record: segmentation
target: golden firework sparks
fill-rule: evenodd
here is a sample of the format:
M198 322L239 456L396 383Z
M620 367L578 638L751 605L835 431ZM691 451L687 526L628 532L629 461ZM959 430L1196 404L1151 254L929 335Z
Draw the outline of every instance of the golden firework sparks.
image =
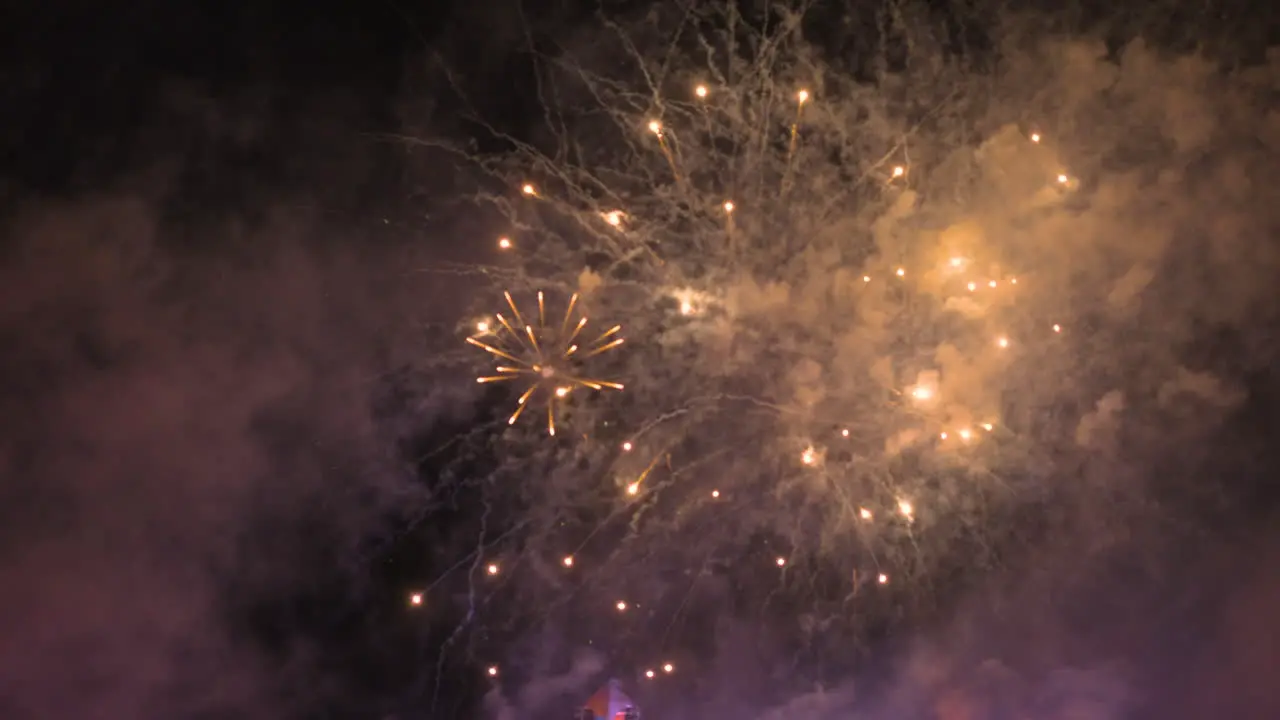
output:
M537 294L537 316L526 321L509 291L503 293L513 317L508 318L501 314L493 315L498 325L489 327L492 332L483 341L476 336L467 337L467 342L484 350L507 364L497 365L494 375L477 377L478 383L526 380L529 384L517 401L517 408L507 422L512 425L530 404L545 395L548 434L555 436L557 403L564 400L576 388L623 390L623 384L584 376L580 373L584 361L622 345L621 326L615 325L588 343L579 344L579 337L589 321L582 315L574 322L578 298L576 293L570 298L562 322L557 326L548 324L544 294L540 290Z

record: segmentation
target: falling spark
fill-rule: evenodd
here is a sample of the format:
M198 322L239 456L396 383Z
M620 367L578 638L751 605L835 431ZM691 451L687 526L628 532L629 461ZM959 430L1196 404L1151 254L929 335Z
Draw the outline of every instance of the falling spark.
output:
M797 97L798 104L802 105L808 101L810 97L809 91L802 89L798 91L796 98Z
M901 166L895 166L893 169L892 174L894 178L902 177L905 173L905 169Z
M780 556L776 558L775 562L778 567L785 567L787 560L783 557Z
M544 293L538 292L536 325L526 320L509 292L505 292L504 297L513 314L511 320L500 314L495 315L498 325L493 338L488 343L469 336L467 342L512 365L498 365L495 374L476 378L478 383L486 383L521 380L528 382L508 423L513 425L536 395L546 395L547 433L553 437L556 432L556 401L565 399L574 388L581 387L598 391L604 389L623 390L623 384L579 375L579 367L588 359L622 345L625 339L617 335L622 326L616 325L588 343L577 344L578 337L587 324L587 317L580 317L576 323L572 323L579 295L571 296L562 321L558 327L547 323Z
M884 573L880 573L878 576L878 580L879 584L887 584L889 577Z
M954 268L958 268L962 266L964 261L962 257L952 257L950 260L950 265Z
M868 283L871 281L871 277L868 275L864 275L862 279L864 283Z
M983 423L981 426L984 430L989 432L993 430L993 424L989 423Z
M714 498L719 498L720 494L719 490L713 490L711 493L711 497Z
M630 452L633 448L633 444L629 441L622 443L621 448L624 452Z
M649 669L645 671L645 673L646 677L651 679L655 676L655 672L651 669Z
M691 303L687 301L683 301L680 307L680 311L682 315L689 315L693 313L694 309Z
M659 121L655 120L651 120L648 124L648 130L655 135L661 137L662 131L662 125Z
M1058 174L1057 179L1058 183L1063 184L1068 183L1069 179L1066 174Z
M816 451L811 447L804 449L801 455L801 460L803 464L812 465L816 463Z
M900 500L898 504L899 510L902 515L909 518L913 516L914 508L910 502L906 500Z
M639 486L639 482L634 482L627 486L627 494L634 495L638 493Z
M841 432L841 436L847 439L850 435L850 431L847 429L842 429Z
M615 210L604 213L604 218L609 225L616 227L620 226L623 218L623 212L616 210Z
M865 508L859 508L859 514L862 519L867 520L873 520L873 513L869 509Z
M574 560L573 556L565 556L562 561L562 564L566 567L572 567L574 564Z
M695 89L695 95L700 98L706 98L708 94L708 88L704 85L699 84Z
M489 676L494 677L498 675L499 670L497 666L490 666L487 670Z
M944 440L948 439L948 433L944 431L939 434L940 439Z
M977 283L970 281L972 282L967 283L967 289L971 292L975 291L977 287Z
M931 399L933 395L932 390L924 386L917 386L912 389L911 394L914 399L922 401Z
M1007 337L1002 337L998 338L996 342L997 346L1003 349L1009 347L1009 341Z
M628 606L625 601L618 601L615 605L617 611L622 612L626 610Z
M1060 325L1055 323L1052 327L1054 333L1061 333L1061 327Z
M415 592L410 595L410 604L414 606L422 606L424 598L422 592Z
M500 237L497 243L499 248L505 250L509 249L513 246L511 240L507 237Z
M475 326L478 333L487 333L490 328L488 321L478 321Z
M499 566L496 564L489 564L486 569L489 575L494 575L498 574L499 570Z
M1030 136L1030 140L1034 143L1039 143L1041 140L1041 134L1034 132Z
M536 188L532 184L526 183L522 187L522 193L528 196L536 196L537 194Z
M673 672L674 668L673 664L669 663L665 663L662 667L663 671L668 674Z
M997 286L997 281L993 280L992 280L988 282L988 286L991 288L996 288Z
M971 438L971 431L966 428L958 431L958 433L961 439L967 441Z
M724 209L726 213L730 213L734 212L735 204L731 201L725 201L723 205L723 209Z
M898 277L904 277L905 275L905 269L903 268L898 268L895 273Z

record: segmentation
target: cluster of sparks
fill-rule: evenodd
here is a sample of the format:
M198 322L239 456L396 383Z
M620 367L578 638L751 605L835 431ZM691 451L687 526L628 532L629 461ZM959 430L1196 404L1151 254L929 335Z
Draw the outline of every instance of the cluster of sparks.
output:
M587 318L573 319L579 295L573 294L560 323L547 323L544 295L537 293L537 318L526 320L509 292L503 294L511 311L511 318L495 313L494 322L482 321L467 341L505 363L497 366L494 374L477 377L479 383L511 381L528 383L508 421L513 425L528 406L545 396L547 433L556 435L557 404L578 388L623 390L623 384L580 375L582 361L622 345L621 326L614 326L589 343L577 344ZM1018 285L1017 277L965 277L970 261L957 255L946 260L944 269L952 273L953 279L970 294ZM996 422L982 422L938 430L936 437L942 441L976 442L981 434L994 433ZM682 175L662 121L653 118L646 125L678 183ZM787 154L788 172L799 141L798 131L806 105L814 99L809 90L801 89L795 95L795 116L791 124ZM936 402L940 393L935 384L922 383L905 388L902 394L918 405ZM660 452L632 482L623 485L627 496L639 496L645 481L663 456ZM810 444L799 453L801 465L816 468L823 463L823 450ZM614 228L621 228L631 217L622 209L599 212L600 219ZM915 521L916 508L911 500L899 497L895 513L908 523ZM882 175L886 183L904 182L909 174L906 165L895 165ZM1015 341L1003 333L990 339L993 347L1000 351L1011 350ZM740 208L733 199L725 199L720 207L732 232L732 215ZM679 314L696 315L699 307L692 298L679 299ZM524 183L519 190L524 197L536 199L543 197L533 183ZM700 101L708 101L713 93L706 84L693 87L693 95ZM876 514L868 507L857 507L857 518L866 523L875 522ZM905 266L894 268L889 282L904 282L910 274ZM506 235L496 241L499 251L512 251L517 244ZM1061 171L1053 179L1059 186L1070 187L1075 179ZM617 613L626 613L632 607L626 600L617 600L612 606ZM566 554L559 562L567 570L575 568L575 557ZM772 560L777 568L785 571L789 558L780 554ZM888 585L891 576L877 570L874 575L878 585ZM637 446L630 439L619 446L623 452L630 452ZM411 594L410 605L423 605L422 593ZM1033 132L1027 136L1031 143L1041 143L1041 133ZM662 663L660 671L669 675L675 669L671 663ZM659 671L652 668L643 671L646 678L654 678ZM491 678L499 675L496 664L486 669ZM488 575L498 574L498 564L487 565ZM1064 326L1054 322L1050 331L1061 334ZM718 501L723 493L713 488L709 497ZM851 430L842 429L839 436L848 440ZM862 275L863 284L873 282L872 275Z
M507 423L514 424L526 408L538 399L539 391L546 396L546 427L549 435L555 436L557 403L564 401L576 388L623 390L623 385L612 381L582 376L578 368L584 361L622 345L625 339L618 335L622 326L615 325L590 342L579 345L578 340L588 321L584 316L573 322L579 295L571 295L561 322L557 326L548 325L544 294L538 291L536 320L526 321L509 291L503 294L512 313L511 320L500 313L495 314L496 326L485 320L476 324L477 334L468 337L467 342L510 364L497 365L494 375L478 376L477 383L520 381L529 383L517 401L517 406ZM532 192L532 185L526 185L526 192Z

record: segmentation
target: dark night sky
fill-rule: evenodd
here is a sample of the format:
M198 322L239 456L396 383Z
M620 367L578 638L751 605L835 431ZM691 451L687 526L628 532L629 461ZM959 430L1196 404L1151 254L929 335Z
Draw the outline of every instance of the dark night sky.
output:
M434 69L440 58L459 69L485 114L519 135L537 121L532 96L510 89L529 77L516 52L522 32L514 2L161 3L153 0L112 6L63 2L6 11L0 54L0 227L0 443L0 718L472 718L490 683L464 661L444 668L442 695L424 681L461 611L452 608L428 619L404 613L404 589L444 569L450 528L474 525L474 512L440 513L424 526L419 515L434 466L417 460L423 448L500 411L474 401L468 379L453 369L423 378L420 359L449 341L469 299L461 280L412 272L430 260L471 260L477 252L459 239L490 231L483 221L444 208L454 169L430 166L385 135L426 131L462 138L470 132ZM1140 644L1172 684L1200 674L1207 689L1197 699L1235 698L1238 717L1274 717L1280 696L1264 691L1277 664L1278 624L1252 626L1280 602L1274 567L1280 543L1267 528L1273 494L1270 459L1257 457L1232 467L1256 479L1244 520L1189 561L1199 582L1222 578L1237 592L1189 592L1170 609L1171 617L1205 618L1189 635ZM583 10L567 1L525 6L535 30L572 26ZM1261 438L1271 426L1274 380L1260 372L1246 426ZM1163 656L1194 647L1197 659L1166 671ZM422 708L433 693L440 698L432 715Z

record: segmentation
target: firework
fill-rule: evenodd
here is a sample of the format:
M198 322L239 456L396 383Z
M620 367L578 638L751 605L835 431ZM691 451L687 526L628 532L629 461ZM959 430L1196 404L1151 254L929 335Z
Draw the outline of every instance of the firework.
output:
M613 326L588 343L579 341L588 323L587 317L575 315L579 294L571 296L560 324L548 324L544 294L540 290L537 294L537 315L527 321L509 291L503 294L512 314L510 319L500 313L494 315L498 324L487 331L467 338L467 342L510 364L497 365L494 375L478 376L477 383L516 381L528 383L507 423L514 424L527 407L539 401L545 401L547 430L549 435L555 436L557 407L576 389L583 388L599 391L604 389L623 390L623 384L583 375L587 360L624 344L620 325Z

